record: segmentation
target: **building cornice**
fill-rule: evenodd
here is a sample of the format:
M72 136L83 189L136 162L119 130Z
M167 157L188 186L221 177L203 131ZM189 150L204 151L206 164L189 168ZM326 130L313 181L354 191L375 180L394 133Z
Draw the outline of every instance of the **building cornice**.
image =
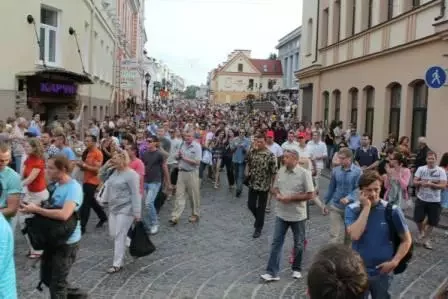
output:
M289 42L293 40L301 37L302 27L303 26L299 26L299 27L295 29L291 32L286 35L280 39L278 44L276 47L276 49L278 49Z

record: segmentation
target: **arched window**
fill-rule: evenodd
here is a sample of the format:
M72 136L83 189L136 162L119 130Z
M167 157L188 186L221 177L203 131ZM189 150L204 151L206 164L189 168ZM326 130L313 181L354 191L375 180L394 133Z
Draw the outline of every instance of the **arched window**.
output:
M390 133L394 134L397 139L399 135L400 121L401 99L401 85L397 83L394 83L390 88L390 103L389 126L389 133Z
M341 93L339 90L335 90L333 93L334 107L334 120L339 121L340 119L340 107L341 97Z
M374 109L375 93L375 89L371 86L369 86L365 88L366 101L366 106L365 127L365 133L369 135L369 136L373 136L374 115Z
M306 47L306 51L308 55L311 55L313 30L313 20L310 18L307 23L307 32Z
M324 124L328 125L329 123L329 105L330 97L328 92L324 92L323 94L324 104Z
M350 90L350 100L351 104L350 113L350 123L352 123L354 125L358 124L357 123L358 105L358 89L354 88Z
M417 81L413 86L413 99L412 128L411 145L412 149L416 149L417 143L418 138L426 135L427 108L428 102L428 89L424 81Z

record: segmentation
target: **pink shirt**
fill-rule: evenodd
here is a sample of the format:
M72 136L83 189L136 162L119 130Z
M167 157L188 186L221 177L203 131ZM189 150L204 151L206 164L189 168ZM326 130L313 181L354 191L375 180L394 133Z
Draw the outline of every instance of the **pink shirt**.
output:
M140 178L140 190L142 196L144 192L144 182L145 168L144 164L140 159L136 158L135 160L131 161L129 167L135 171L136 171Z

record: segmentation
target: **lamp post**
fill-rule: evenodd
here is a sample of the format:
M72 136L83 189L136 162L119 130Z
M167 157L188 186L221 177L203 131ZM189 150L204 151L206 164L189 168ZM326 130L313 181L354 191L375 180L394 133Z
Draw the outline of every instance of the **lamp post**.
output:
M144 75L145 79L146 87L146 91L145 108L147 114L148 112L148 94L149 84L151 80L151 75L148 73L147 73Z

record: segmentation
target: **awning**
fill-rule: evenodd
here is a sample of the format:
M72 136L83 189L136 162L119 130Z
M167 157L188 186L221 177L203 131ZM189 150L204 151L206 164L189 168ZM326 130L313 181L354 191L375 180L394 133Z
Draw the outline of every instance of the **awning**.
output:
M15 76L22 77L32 77L34 76L47 79L57 79L71 81L75 82L79 84L92 84L94 83L88 74L82 74L70 71L63 68L46 68L44 69L39 69L30 71L20 72Z

